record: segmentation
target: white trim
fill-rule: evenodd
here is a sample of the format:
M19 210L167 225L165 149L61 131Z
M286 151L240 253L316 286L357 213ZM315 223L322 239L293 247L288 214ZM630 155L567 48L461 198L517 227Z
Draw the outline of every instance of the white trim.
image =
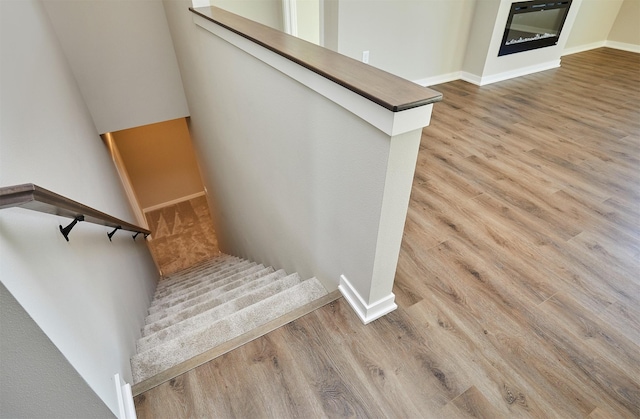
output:
M205 190L197 193L186 196L169 201L148 207L143 209L143 213L145 213L163 208L169 206L177 204L181 202L187 201L205 195Z
M605 41L600 41L598 42L581 45L569 48L565 48L562 53L562 56L571 55L577 53L583 52L594 49L604 47L605 45Z
M467 82L480 86L481 86L481 83L482 79L480 76L467 72L462 71L461 74L460 79Z
M282 0L283 6L283 14L284 32L293 36L298 36L298 28L297 5L297 0Z
M461 78L465 81L481 86L490 84L510 79L523 76L534 73L548 70L560 67L560 59L520 68L484 77L465 72L462 73Z
M134 401L131 389L131 385L125 382L117 372L113 377L118 403L118 419L137 419Z
M436 85L453 81L458 80L462 78L462 71L457 71L459 72L454 72L426 78L415 80L412 81L419 85L426 87Z
M372 304L367 304L344 275L340 275L340 284L338 288L344 297L363 323L363 324L367 324L389 313L397 308L397 306L394 301L396 296L393 293L379 300Z
M432 106L422 106L400 112L393 112L350 90L288 59L198 15L193 15L193 21L197 25L256 58L351 112L388 135L393 136L417 129L421 129L429 123Z
M610 48L636 53L640 53L640 45L612 41L606 40L604 46Z

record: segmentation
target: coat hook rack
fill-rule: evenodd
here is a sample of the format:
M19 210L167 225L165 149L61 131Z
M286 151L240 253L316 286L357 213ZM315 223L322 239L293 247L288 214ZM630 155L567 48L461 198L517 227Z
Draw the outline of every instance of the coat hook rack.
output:
M118 230L122 228L121 226L116 226L114 230L109 233L107 233L109 240L112 241L112 237L116 232Z
M67 242L69 242L69 240L68 236L71 231L76 224L80 221L84 221L84 215L80 215L76 217L75 218L70 224L63 228L60 224L59 228L62 235L63 235Z

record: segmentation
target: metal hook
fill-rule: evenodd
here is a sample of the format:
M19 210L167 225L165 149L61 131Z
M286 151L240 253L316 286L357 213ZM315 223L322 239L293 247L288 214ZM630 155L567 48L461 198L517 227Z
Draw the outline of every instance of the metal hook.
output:
M108 233L107 234L110 241L112 241L112 237L115 233L118 230L122 228L121 226L117 226L112 232Z

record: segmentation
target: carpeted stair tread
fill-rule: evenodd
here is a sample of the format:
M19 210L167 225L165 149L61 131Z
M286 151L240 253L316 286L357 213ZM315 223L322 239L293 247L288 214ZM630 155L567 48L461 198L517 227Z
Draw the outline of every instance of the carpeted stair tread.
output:
M145 320L146 325L143 331L143 337L146 333L147 327L158 321L165 319L185 310L208 302L214 299L223 299L226 301L234 298L240 293L266 284L271 281L287 276L283 270L276 271L271 267L260 270L242 277L225 285L220 286L186 301L167 307L163 310L154 313L147 316Z
M257 265L253 262L244 261L227 267L223 269L210 272L200 272L188 278L186 278L182 281L161 292L157 292L154 297L156 301L162 300L162 299L181 291L185 291L193 287L199 287L202 283L201 279L206 278L210 281L214 281L218 279L222 279L228 276L242 271L252 266Z
M222 254L219 256L194 266L171 274L164 277L158 284L156 292L166 289L184 280L185 277L188 277L204 271L216 269L225 265L230 265L242 261L242 259L232 256Z
M327 294L327 292L317 279L312 278L261 300L242 309L234 312L219 320L199 325L198 329L192 329L176 338L160 342L156 346L150 347L134 356L131 360L134 382L138 383L210 349L296 309Z
M207 293L219 288L225 287L230 284L245 278L251 278L255 279L256 275L261 275L273 272L273 268L266 268L262 265L255 265L244 270L222 278L205 278L201 279L202 283L196 287L192 287L187 290L177 292L175 296L171 295L163 298L161 301L156 302L148 309L149 315L154 315L177 305L186 303L190 300L197 298Z
M183 318L179 315L176 319L177 322L167 326L138 340L137 347L137 352L143 352L167 340L174 339L191 331L212 323L222 318L267 298L284 290L300 283L300 279L299 274L295 273L274 281L268 284L234 299L218 305L211 309L193 316Z
M166 279L160 282L156 291L156 295L157 295L173 291L172 290L185 285L185 283L191 282L199 277L212 275L231 268L240 264L248 263L248 261L239 258L235 258L232 260L225 260L220 263L203 266L200 269L186 272L183 270L179 276L173 276L169 279Z
M174 298L181 294L189 293L203 286L215 283L219 281L223 281L229 277L248 270L257 266L262 266L252 262L244 262L244 263L232 266L221 271L206 274L199 274L193 278L185 281L185 283L181 285L177 285L171 289L154 297L154 301L152 307Z
M252 292L258 291L264 287L273 286L281 279L287 276L284 270L280 270L250 281L243 281L243 284L227 292L211 296L202 302L195 304L190 304L181 310L170 312L164 317L146 325L143 330L143 338L163 329L222 305L239 298L244 298Z

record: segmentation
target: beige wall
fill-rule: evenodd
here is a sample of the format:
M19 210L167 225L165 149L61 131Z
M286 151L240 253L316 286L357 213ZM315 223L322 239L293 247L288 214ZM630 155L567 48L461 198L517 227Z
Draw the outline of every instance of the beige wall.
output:
M566 44L564 48L569 51L579 49L587 49L591 46L602 46L607 39L617 15L623 2L622 0L582 0L576 19L572 27ZM639 0L631 0L636 2Z
M142 209L158 205L204 191L185 118L114 132L113 137L126 167L130 179Z
M255 21L279 30L284 30L283 15L282 0L210 0L210 4Z
M620 43L636 45L640 46L640 0L624 0L616 19L614 22L608 37L608 41L620 42Z
M410 80L418 80L461 71L474 9L475 0L432 0L426 1L414 0L372 1L350 0L339 0L339 9L338 52L361 61L363 51L370 50L370 64L394 74Z

